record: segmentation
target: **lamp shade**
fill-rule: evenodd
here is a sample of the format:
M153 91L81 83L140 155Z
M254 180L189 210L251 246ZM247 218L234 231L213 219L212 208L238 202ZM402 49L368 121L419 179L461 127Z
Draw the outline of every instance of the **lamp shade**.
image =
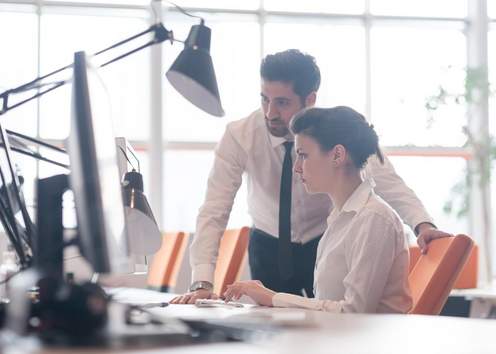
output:
M161 245L162 239L161 234L151 209L143 192L143 179L141 174L133 170L125 174L123 184L123 197L126 220L126 226L129 237L129 246L131 254L140 255L147 255L156 253Z
M211 32L209 28L202 24L192 27L185 43L185 47L165 75L173 87L184 97L193 104L204 111L212 115L220 117L225 115L221 103L215 73L210 53L210 40Z

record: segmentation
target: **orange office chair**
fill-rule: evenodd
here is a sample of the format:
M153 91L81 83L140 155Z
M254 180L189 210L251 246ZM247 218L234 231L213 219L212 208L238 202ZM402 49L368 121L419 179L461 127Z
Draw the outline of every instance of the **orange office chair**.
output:
M410 246L409 249L409 272L410 274L416 264L421 254L420 249L420 247L416 246Z
M475 288L477 287L478 269L478 249L477 245L474 245L463 268L458 277L454 285L453 289L462 289Z
M227 289L227 285L230 285L238 279L242 270L243 261L246 255L249 237L249 227L244 227L240 229L233 229L225 231L221 240L219 249L214 278L214 293L221 295Z
M149 268L147 280L148 288L166 293L172 287L176 285L177 278L184 255L186 247L188 243L189 234L182 232L170 232L163 234L161 247L154 256L151 265Z
M451 290L473 247L473 242L467 235L456 235L458 236L439 239L435 240L430 243L428 253L420 256L418 261L408 277L413 299L413 306L410 313L417 314L438 315L445 303Z
M478 267L478 247L474 244L469 256L458 277L453 287L455 289L462 289L475 288L477 287ZM409 273L410 273L416 264L421 254L419 246L410 246L409 249L410 256Z

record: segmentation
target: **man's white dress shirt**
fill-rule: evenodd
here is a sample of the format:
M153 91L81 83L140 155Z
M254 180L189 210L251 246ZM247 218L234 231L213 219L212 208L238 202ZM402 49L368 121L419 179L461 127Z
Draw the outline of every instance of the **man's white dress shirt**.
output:
M407 239L404 234L403 226L399 217L391 207L375 194L370 181L364 181L353 193L340 210L334 209L328 219L328 228L319 242L314 277L314 286L315 298L312 299L285 293L277 293L273 298L273 305L279 307L298 307L331 312L380 313L406 313L412 306L411 296L408 284L409 257Z
M253 222L253 226L271 235L278 236L279 194L285 139L272 136L265 125L264 116L262 110L257 110L246 118L229 123L224 134L216 148L214 163L209 177L205 201L200 210L197 220L196 233L190 249L190 260L193 272L191 281L204 280L213 282L214 273L220 240L227 224L236 193L242 183L242 175L246 173L248 192L248 210ZM413 228L423 222L432 222L431 218L413 191L405 185L402 179L396 173L387 158L383 166L374 156L368 162L364 172L364 178L373 177L376 184L375 191L396 210L402 219ZM293 175L291 218L291 242L305 243L322 234L326 228L326 219L333 207L329 197L323 194L308 194L298 177Z

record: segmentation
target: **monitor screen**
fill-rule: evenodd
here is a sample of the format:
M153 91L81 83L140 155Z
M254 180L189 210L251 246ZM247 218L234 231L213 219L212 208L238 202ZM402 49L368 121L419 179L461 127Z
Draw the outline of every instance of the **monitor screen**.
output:
M71 167L70 184L73 191L77 218L79 242L82 254L89 261L95 272L100 273L128 272L129 268L128 245L128 239L125 230L124 210L113 130L109 98L104 85L95 68L90 65L84 52L76 52L74 58L71 118L71 130L68 142L68 147Z

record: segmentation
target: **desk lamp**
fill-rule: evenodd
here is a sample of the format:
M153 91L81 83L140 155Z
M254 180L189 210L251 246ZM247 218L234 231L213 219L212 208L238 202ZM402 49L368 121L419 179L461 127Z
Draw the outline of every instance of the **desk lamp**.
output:
M189 101L206 112L215 116L223 116L224 112L221 104L213 67L209 52L210 44L210 29L204 25L203 18L201 23L192 27L188 38L184 43L184 48L166 75L171 84ZM98 66L103 67L145 48L168 40L172 43L177 40L173 37L173 32L166 29L162 23L157 22L144 31L112 45L92 55L93 62ZM60 78L61 74L72 68L74 64L70 64L15 88L0 93L0 116L5 114L9 111L62 86L71 81L65 78ZM98 65L98 60L104 60L102 54L148 34L153 34L153 38L146 43L102 63ZM77 316L75 322L70 311L60 311L56 314L62 319L70 319L73 323L79 321L88 323L88 329L95 331L99 328L105 319L106 311L95 317L96 324L85 321ZM20 283L18 289L22 289L26 285L33 284L40 278L32 272L28 271L14 279ZM26 324L14 315L12 323L18 323L18 334L26 330ZM138 205L139 201L144 202L139 188L134 188L134 205ZM61 301L44 302L45 305L58 307ZM68 309L73 303L69 297L63 303ZM61 253L63 247L56 247L57 258ZM55 294L49 294L48 299L56 299ZM60 289L54 286L45 286L46 289ZM99 292L94 290L82 293L95 294ZM78 304L88 305L88 301L79 301ZM20 93L28 94L27 98L23 97L19 98ZM30 152L19 145L21 150L30 154ZM40 209L52 210L39 204ZM20 291L20 302L25 293ZM89 310L85 312L83 307L81 313L90 314ZM91 299L85 295L83 300ZM73 289L82 289L74 285ZM62 174L54 177L64 177ZM98 299L104 299L99 294ZM16 306L10 308L17 310ZM189 70L192 65L194 70ZM60 246L65 246L61 241ZM71 285L65 282L66 286ZM13 101L14 97L18 101ZM132 175L134 180L136 175Z

